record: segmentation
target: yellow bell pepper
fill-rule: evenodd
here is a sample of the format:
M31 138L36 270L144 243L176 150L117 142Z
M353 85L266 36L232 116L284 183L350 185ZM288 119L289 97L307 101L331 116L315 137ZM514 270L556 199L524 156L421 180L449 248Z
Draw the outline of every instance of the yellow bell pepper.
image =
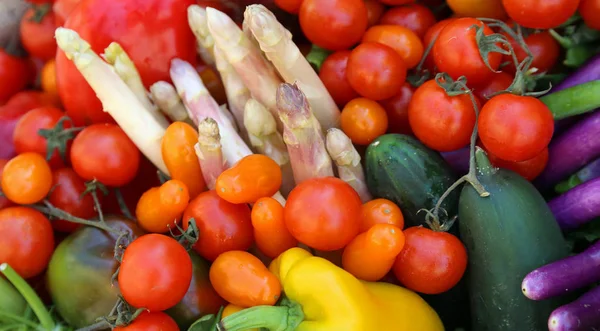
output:
M443 331L444 327L436 312L417 294L407 289L391 284L366 282L359 280L341 268L322 258L313 256L308 252L300 248L292 248L283 253L271 263L269 268L280 280L286 295L280 306L260 306L249 308L234 314L222 320L217 329L223 331L236 331L262 327L272 331Z

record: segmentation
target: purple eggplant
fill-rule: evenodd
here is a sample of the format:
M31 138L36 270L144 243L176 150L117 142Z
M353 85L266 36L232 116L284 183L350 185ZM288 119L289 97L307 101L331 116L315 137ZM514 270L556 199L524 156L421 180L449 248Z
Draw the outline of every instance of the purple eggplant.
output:
M592 81L600 79L600 53L588 61L565 79L554 87L551 90L548 94L550 94L572 87Z
M442 156L449 165L455 172L458 175L463 175L468 173L469 169L469 163L470 153L469 146L455 151L441 153Z
M560 194L564 193L573 188L581 184L594 179L600 177L600 157L587 165L572 175L566 180L556 185L555 191Z
M569 304L560 307L553 311L549 318L548 325L549 331L589 331L600 330L600 286L597 286L573 302Z
M600 156L600 111L596 111L587 116L579 122L557 137L549 146L549 159L546 167L542 174L535 180L536 186L542 190L546 190Z
M597 281L600 281L600 242L598 242L581 253L549 264L541 267L529 273L524 279L522 283L522 290L525 296L533 300L542 300L558 296L590 285Z
M564 230L569 230L574 229L587 222L595 218L600 216L600 178L595 179L582 184L551 200L548 205L553 213L559 226Z

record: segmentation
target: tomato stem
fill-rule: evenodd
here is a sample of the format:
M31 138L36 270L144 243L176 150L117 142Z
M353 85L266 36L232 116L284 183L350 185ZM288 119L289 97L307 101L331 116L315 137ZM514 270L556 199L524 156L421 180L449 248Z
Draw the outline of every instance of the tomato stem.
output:
M320 71L322 65L325 60L331 53L331 52L322 48L318 47L318 46L313 44L309 53L307 54L306 59L313 67L317 73Z
M95 179L86 183L86 189L80 196L90 193L94 202L95 208L98 214L100 224L105 224L103 212L97 194L97 190L99 190L106 196L109 192L107 188L101 183Z
M135 220L135 218L131 213L123 197L120 189L118 188L114 188L114 192L120 209L124 216L129 219L131 220Z
M64 162L66 162L66 158L67 146L68 142L74 138L74 133L78 132L84 129L84 127L79 127L69 128L65 129L64 123L68 121L72 124L72 120L67 116L62 116L53 128L49 129L42 129L38 130L38 134L46 139L47 143L46 154L46 159L50 160L55 150L58 150L59 155Z
M50 314L39 297L27 282L11 267L6 263L2 263L0 266L0 271L13 285L20 293L32 309L40 322L41 326L46 330L54 330L55 324Z

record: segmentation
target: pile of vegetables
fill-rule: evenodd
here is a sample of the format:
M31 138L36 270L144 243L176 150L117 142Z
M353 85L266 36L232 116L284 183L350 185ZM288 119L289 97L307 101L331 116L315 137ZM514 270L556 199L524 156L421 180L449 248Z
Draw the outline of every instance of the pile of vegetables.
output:
M600 0L286 0L264 1L189 0L6 0L0 8L0 82L0 330L326 330L373 330L472 331L515 330L583 331L600 329L600 109Z

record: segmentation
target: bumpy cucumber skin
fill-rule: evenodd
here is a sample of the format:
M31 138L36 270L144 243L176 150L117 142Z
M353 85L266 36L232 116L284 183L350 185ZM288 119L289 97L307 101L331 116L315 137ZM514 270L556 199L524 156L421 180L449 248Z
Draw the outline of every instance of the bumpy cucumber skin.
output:
M455 182L457 178L440 154L430 149L414 138L406 135L398 134L386 134L376 139L367 149L365 158L367 183L369 190L374 197L388 199L396 203L401 209L407 226L425 225L425 213L418 210L433 208L442 194ZM457 208L459 192L454 190L442 203L442 207L447 211L450 218L457 214Z
M551 262L564 258L568 255L567 246L561 231L544 199L531 183L512 171L495 169L490 172L483 172L478 175L479 180L490 194L487 198L481 198L471 185L465 185L462 190L459 202L459 222L461 237L468 251L469 263L466 276L471 299L473 331L506 331L510 330L529 331L547 330L548 317L552 311L563 303L564 299L559 298L533 302L521 293L521 284L525 276L533 270Z

